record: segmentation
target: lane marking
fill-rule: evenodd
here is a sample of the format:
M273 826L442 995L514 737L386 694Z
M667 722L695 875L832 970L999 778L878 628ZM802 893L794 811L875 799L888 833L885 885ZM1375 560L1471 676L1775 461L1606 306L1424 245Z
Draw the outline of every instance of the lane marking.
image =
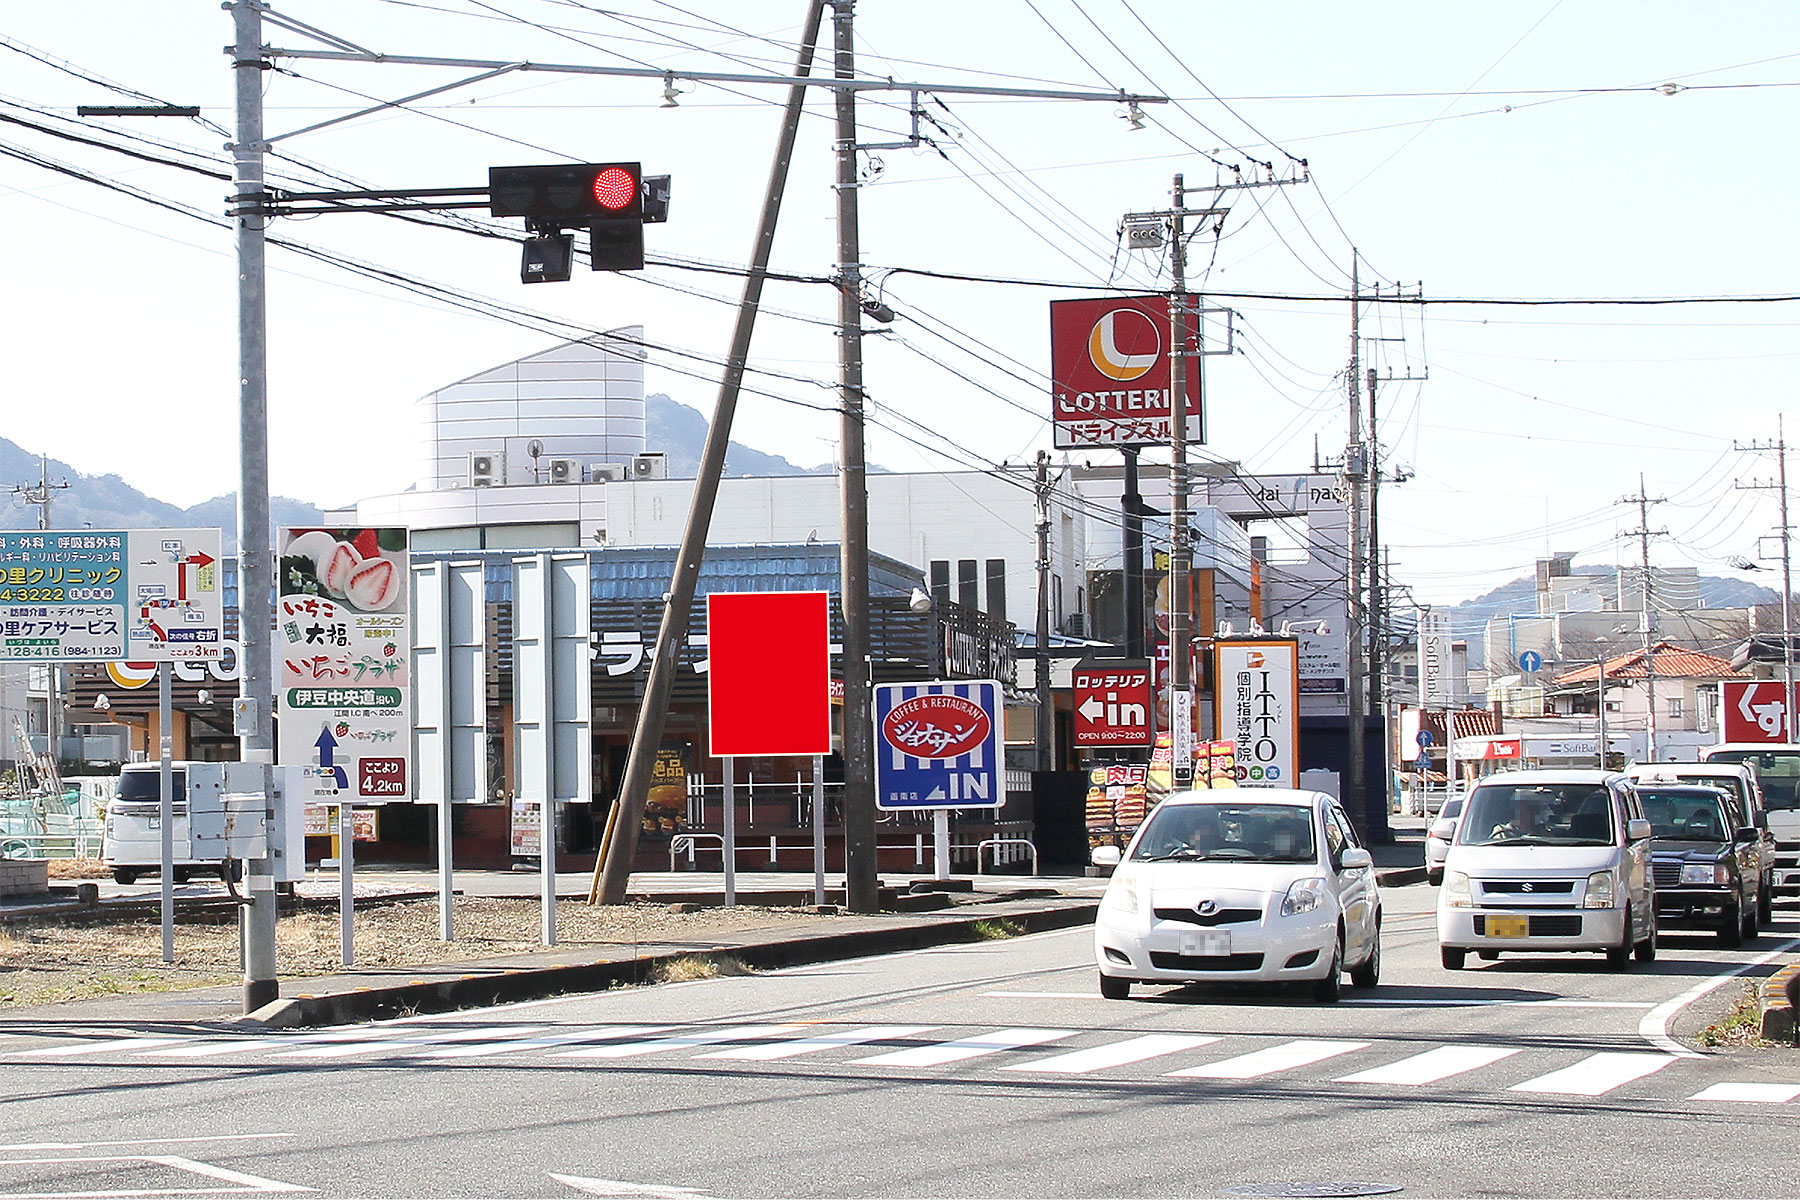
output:
M60 1057L92 1052L106 1052L115 1050L146 1049L189 1041L189 1038L154 1038L129 1037L96 1041L85 1040L72 1044L62 1044L20 1052L22 1057Z
M459 1058L491 1056L525 1050L592 1042L610 1041L622 1037L643 1036L664 1031L675 1026L616 1025L607 1027L590 1028L568 1033L498 1040L490 1043L430 1050L419 1056L426 1058Z
M929 1046L902 1050L854 1061L859 1064L905 1067L936 1066L1039 1044L1072 1036L1074 1031L1049 1029L1014 1028Z
M562 1052L554 1057L619 1059L671 1050L714 1045L727 1042L761 1040L804 1030L808 1026L798 1023L744 1026L717 1031L674 1036L642 1042L628 1042L617 1045Z
M1138 1062L1154 1057L1179 1052L1219 1041L1219 1037L1151 1034L1123 1040L1115 1043L1054 1056L1032 1062L1005 1066L1002 1070L1045 1073L1081 1073Z
M1167 1073L1165 1077L1232 1079L1243 1080L1296 1068L1369 1047L1369 1042L1302 1039L1212 1063Z
M515 1026L492 1026L402 1038L387 1038L282 1052L274 1057L340 1058L358 1055L385 1053L399 1053L443 1043L490 1039L519 1028ZM528 1027L528 1031L545 1027Z
M33 1152L49 1150L71 1150L126 1146L224 1142L244 1140L249 1141L279 1139L297 1137L294 1132L274 1132L270 1133L203 1135L78 1142L43 1142L0 1145L0 1152Z
M1455 998L1395 998L1367 997L1355 998L1346 996L1339 1004L1344 1007L1444 1008L1517 1006L1592 1009L1651 1009L1655 1002L1600 1001L1558 998L1521 1000L1483 997ZM1086 1000L1103 1001L1097 990L1064 992L995 990L977 994L981 998ZM1152 984L1147 986L1179 986L1171 984Z
M1728 982L1791 951L1800 946L1800 938L1795 938L1737 968L1696 984L1679 995L1656 1006L1639 1023L1639 1035L1659 1050L1684 1058L1697 1058L1705 1056L1687 1047L1669 1035L1668 1028L1676 1014L1684 1007Z
M1562 1095L1599 1096L1625 1084L1659 1071L1675 1061L1677 1056L1636 1052L1599 1052L1567 1067L1512 1086L1508 1090Z
M1340 1077L1333 1082L1383 1084L1401 1086L1419 1086L1475 1070L1519 1053L1521 1048L1490 1046L1442 1046L1384 1066Z
M895 1026L868 1027L836 1035L822 1035L701 1054L696 1058L759 1061L772 1061L816 1052L831 1048L904 1038L931 1031L937 1026Z
M1744 1083L1720 1083L1709 1087L1689 1099L1696 1101L1714 1101L1785 1104L1800 1094L1800 1085Z

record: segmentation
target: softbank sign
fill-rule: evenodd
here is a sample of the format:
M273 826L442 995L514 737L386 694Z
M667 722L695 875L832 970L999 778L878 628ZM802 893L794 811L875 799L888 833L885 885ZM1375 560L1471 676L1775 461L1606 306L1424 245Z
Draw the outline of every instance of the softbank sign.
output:
M1793 707L1783 703L1783 684L1779 681L1722 681L1721 686L1721 729L1723 742L1755 742L1782 743L1791 741L1788 716Z
M1418 628L1420 703L1424 708L1446 708L1452 704L1450 683L1451 639L1450 619L1447 613L1418 609Z

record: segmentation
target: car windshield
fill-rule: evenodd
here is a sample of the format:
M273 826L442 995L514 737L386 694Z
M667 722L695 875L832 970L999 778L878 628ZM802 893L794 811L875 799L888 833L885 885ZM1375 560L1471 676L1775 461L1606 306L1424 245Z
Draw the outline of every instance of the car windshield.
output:
M1309 862L1317 859L1310 806L1271 803L1207 804L1170 804L1159 807L1149 819L1131 857L1139 861L1199 860L1265 862Z
M1765 807L1770 810L1783 810L1800 808L1800 753L1789 751L1725 750L1708 753L1708 761L1744 763L1754 768L1763 792Z
M1600 783L1540 784L1491 784L1478 787L1470 796L1466 814L1459 827L1461 845L1615 845L1614 826L1608 789Z
M160 799L160 770L154 771L128 771L121 774L115 797L118 801L133 802L155 801ZM185 771L177 769L171 772L171 796L185 799Z
M1640 797L1655 838L1661 838L1718 842L1726 840L1728 825L1726 815L1718 797L1700 789L1649 789L1640 789Z

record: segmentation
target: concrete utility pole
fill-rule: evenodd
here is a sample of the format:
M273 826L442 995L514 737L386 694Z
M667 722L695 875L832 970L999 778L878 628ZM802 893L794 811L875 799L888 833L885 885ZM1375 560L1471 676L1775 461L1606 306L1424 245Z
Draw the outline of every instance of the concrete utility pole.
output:
M51 483L48 473L47 455L40 455L40 480L35 484L15 484L11 491L24 503L38 508L38 530L45 531L51 529L51 504L54 492L67 489L71 486L67 480ZM61 728L60 662L46 662L46 744L47 758L52 767L60 771L59 741Z
M278 818L270 785L274 751L271 706L273 699L272 628L273 616L267 436L267 316L266 312L264 139L262 97L269 62L261 52L261 4L256 0L230 0L236 41L229 51L235 75L236 131L232 146L235 191L228 210L235 227L238 272L239 396L238 578L241 681L235 719L242 761L263 764L263 792L273 851ZM278 998L275 938L277 916L274 861L269 856L246 863L247 904L240 909L244 959L243 1008L248 1013Z
M623 904L677 669L678 654L686 634L751 343L806 93L803 82L790 88L726 366L704 445L688 516L664 608L619 795L610 812L589 895L589 903ZM810 75L826 0L812 0L795 69L797 80Z
M1796 729L1792 710L1794 689L1790 527L1785 467L1785 436L1782 416L1778 414L1778 435L1775 442L1754 442L1744 445L1734 444L1734 449L1752 451L1774 450L1777 454L1778 476L1776 483L1753 482L1736 484L1740 488L1778 491L1779 504L1782 575L1781 601L1783 656L1783 740L1789 742L1796 740Z
M1349 434L1343 471L1348 488L1347 604L1346 653L1347 683L1347 754L1343 806L1360 836L1368 829L1365 789L1364 717L1366 709L1363 669L1363 623L1362 596L1364 484L1368 475L1367 448L1362 440L1358 256L1353 248L1350 349L1347 389L1349 400Z
M1036 593L1034 679L1036 704L1034 727L1034 764L1038 771L1051 771L1053 759L1053 722L1050 671L1050 605L1049 504L1050 492L1048 451L1039 450L1036 461L1035 497L1036 515Z
M1172 786L1178 790L1192 786L1194 777L1194 739L1190 672L1191 640L1189 606L1191 559L1189 540L1189 484L1186 455L1187 389L1189 344L1188 301L1185 284L1185 192L1182 174L1175 174L1172 185L1170 318L1171 322L1171 534L1169 566L1169 600L1170 715L1172 731ZM1196 304L1195 324L1203 319Z
M1648 553L1649 539L1653 536L1666 536L1667 530L1649 530L1647 520L1649 505L1665 502L1663 498L1648 498L1644 486L1644 478L1641 473L1638 496L1624 498L1620 503L1635 504L1639 511L1639 528L1624 535L1639 538L1642 579L1641 594L1641 615L1647 688L1647 741L1646 762L1657 762L1656 736L1657 732L1655 647L1653 591L1654 581Z

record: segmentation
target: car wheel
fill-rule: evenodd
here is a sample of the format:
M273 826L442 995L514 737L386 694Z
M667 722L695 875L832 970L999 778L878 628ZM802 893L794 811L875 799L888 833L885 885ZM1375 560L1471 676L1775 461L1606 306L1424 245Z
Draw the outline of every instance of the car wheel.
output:
M218 872L221 880L227 882L235 882L242 880L243 870L243 861L233 859L221 865Z
M1130 980L1101 973L1099 977L1100 992L1103 998L1110 1000L1124 1000L1129 998L1131 985Z
M1744 939L1753 941L1758 935L1758 907L1755 902L1741 905L1743 912L1742 932Z
M1490 962L1498 961L1500 957L1500 952L1496 950L1489 950L1486 949L1477 951L1479 959Z
M191 880L191 872L188 868L178 867L173 869L173 878L175 883L180 884L185 884Z
M1625 912L1624 929L1621 944L1607 949L1605 953L1608 967L1613 970L1622 970L1629 966L1635 944L1629 906Z
M1463 969L1467 952L1464 948L1441 947L1441 959L1443 967L1448 970L1457 971Z
M1723 912L1717 932L1717 937L1721 944L1729 948L1736 948L1743 944L1743 933L1741 911L1741 904L1734 900Z
M113 871L114 881L122 885L131 885L135 883L138 877L138 871L126 868L118 868Z
M1377 926L1370 952L1366 960L1351 972L1352 985L1360 989L1373 989L1379 984L1381 965L1381 947L1380 928Z
M1433 870L1427 867L1427 883L1433 886L1439 886L1442 884L1444 873L1442 869Z
M1327 1004L1336 1003L1340 1000L1342 993L1342 978L1344 939L1341 928L1337 934L1327 973L1313 985L1313 996L1316 1001Z
M1773 889L1772 882L1768 879L1764 879L1759 887L1757 908L1759 923L1765 926L1773 922Z
M1653 924L1649 936L1635 945L1634 952L1636 960L1640 963L1649 963L1655 960L1657 952L1657 930Z

